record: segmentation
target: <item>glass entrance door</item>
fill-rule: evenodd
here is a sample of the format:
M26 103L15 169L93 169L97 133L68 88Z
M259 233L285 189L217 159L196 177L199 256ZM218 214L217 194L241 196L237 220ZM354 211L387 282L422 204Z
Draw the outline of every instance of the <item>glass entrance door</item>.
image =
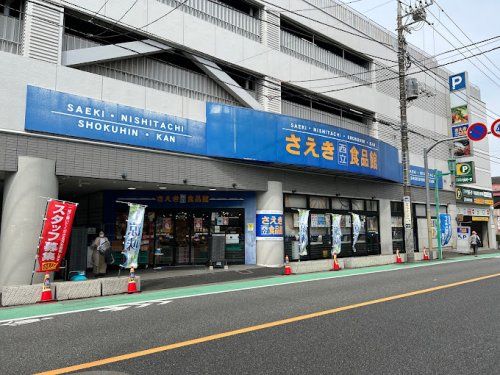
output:
M205 212L198 211L193 213L192 216L193 225L192 228L191 245L193 256L193 264L207 264L209 257L209 227L210 225L209 214Z
M190 215L186 212L178 212L175 216L175 232L176 252L175 263L179 265L183 265L192 264L191 254L190 239Z

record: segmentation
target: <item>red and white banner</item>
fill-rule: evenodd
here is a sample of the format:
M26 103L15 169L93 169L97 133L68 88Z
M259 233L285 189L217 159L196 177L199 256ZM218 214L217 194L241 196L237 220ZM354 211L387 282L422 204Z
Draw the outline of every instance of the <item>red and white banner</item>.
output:
M38 267L37 272L49 272L58 270L61 262L65 255L70 237L72 226L77 205L76 203L67 202L56 200L49 200L47 206L44 222L38 249Z

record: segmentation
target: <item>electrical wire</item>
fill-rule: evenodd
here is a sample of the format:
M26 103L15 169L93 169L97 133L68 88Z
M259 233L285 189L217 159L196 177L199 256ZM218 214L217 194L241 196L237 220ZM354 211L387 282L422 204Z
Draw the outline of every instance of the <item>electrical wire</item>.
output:
M436 0L434 0L434 2L437 6L445 15L460 31L469 41L473 41L471 39L465 32L456 22L445 10ZM494 67L500 72L500 69L497 64L493 61L487 56L485 56L486 58L492 65ZM479 50L480 50L478 46L477 48Z
M331 102L325 101L323 100L325 104L326 104L332 108L336 108ZM370 120L374 117L370 116L367 116L364 114L361 116L358 117L365 118ZM345 109L340 107L336 107L343 111L345 111ZM301 95L294 95L298 97L304 97ZM78 33L82 33L80 31L76 30L74 30ZM159 60L160 62L165 63L164 61ZM395 129L393 125L390 126L394 129ZM413 133L421 135L420 134L416 132ZM307 96L305 96L311 98L313 97ZM137 53L137 51L133 51L136 53ZM392 119L389 121L393 121ZM239 84L238 87L240 87Z

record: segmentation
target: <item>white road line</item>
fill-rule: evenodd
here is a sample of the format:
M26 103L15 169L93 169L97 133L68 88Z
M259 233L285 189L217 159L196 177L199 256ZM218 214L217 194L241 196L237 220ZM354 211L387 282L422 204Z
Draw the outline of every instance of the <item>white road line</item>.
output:
M368 275L377 273L397 271L416 269L424 267L428 267L451 264L460 262L500 258L500 257L477 258L467 259L455 259L447 260L444 262L438 262L418 264L410 267L395 268L386 270L378 270L367 272L363 272L341 275L334 275L316 279L300 280L248 287L219 291L202 293L191 295L154 299L137 302L132 302L120 304L89 308L70 311L46 314L39 315L22 318L9 319L5 320L0 320L0 324L6 322L20 321L28 319L52 316L64 315L98 310L127 305L138 305L150 302L159 302L163 301L167 303L174 300L198 297L235 292L272 287L311 282L315 282L337 278L342 278L356 276Z

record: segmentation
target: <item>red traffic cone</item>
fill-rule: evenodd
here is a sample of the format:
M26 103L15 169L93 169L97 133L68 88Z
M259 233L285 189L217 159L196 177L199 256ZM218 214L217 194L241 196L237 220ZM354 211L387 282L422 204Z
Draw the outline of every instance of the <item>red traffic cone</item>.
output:
M284 276L285 275L292 275L292 271L289 262L289 258L287 254L285 257Z
M52 295L52 291L50 285L50 277L49 273L46 273L44 277L42 288L41 298L39 302L41 303L46 302L52 302L53 300Z
M128 282L128 286L127 293L130 294L139 292L137 288L137 286L135 277L135 273L134 268L130 268L130 274Z
M332 271L337 271L341 270L340 264L339 263L337 259L337 254L334 254L333 258Z
M424 246L423 252L423 256L422 260L429 261L430 259L429 255L426 248Z
M400 255L399 249L397 249L396 252L396 263L401 264L399 263L403 263L403 260L401 256Z

